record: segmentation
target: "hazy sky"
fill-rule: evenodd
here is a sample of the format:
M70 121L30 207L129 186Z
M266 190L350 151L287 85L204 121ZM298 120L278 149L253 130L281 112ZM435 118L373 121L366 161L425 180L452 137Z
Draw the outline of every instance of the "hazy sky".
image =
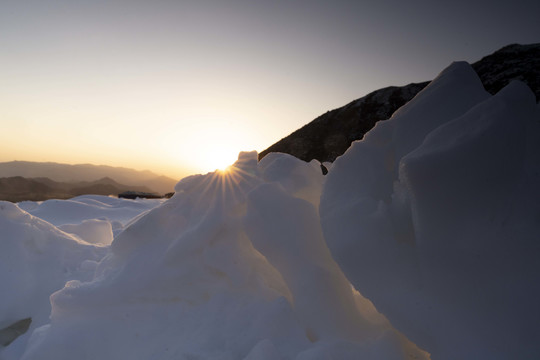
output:
M338 107L381 87L430 80L454 60L475 61L507 44L540 42L540 1L470 1L448 2L424 1L160 1L94 0L48 1L0 1L0 161L21 160L103 164L146 169L176 177L192 173L209 171L232 162L240 150L262 150L326 111Z

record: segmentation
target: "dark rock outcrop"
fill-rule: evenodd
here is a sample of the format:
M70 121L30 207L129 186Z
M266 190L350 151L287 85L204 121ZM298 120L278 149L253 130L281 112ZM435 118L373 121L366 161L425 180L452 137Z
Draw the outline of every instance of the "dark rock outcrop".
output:
M16 339L23 334L27 332L32 322L32 318L28 317L30 318L25 318L15 322L4 328L0 330L0 346L7 346Z
M130 191L126 191L119 194L118 195L119 198L132 199L142 198L149 199L158 199L163 197L161 196L156 194L144 192Z
M473 69L477 72L486 90L492 94L496 93L508 84L511 80L519 80L527 84L535 94L538 103L540 100L540 44L523 45L513 44L502 48L494 53L483 58L472 65Z
M316 159L322 162L331 162L346 151L352 141L359 140L380 120L387 120L400 107L410 100L430 82L422 82L399 87L389 87L377 90L340 108L327 112L273 145L259 153L259 160L271 152L281 152L290 154L305 161ZM520 80L526 83L536 95L538 102L540 98L540 44L524 45L513 44L503 48L473 64L473 69L477 72L487 91L494 94L513 80Z

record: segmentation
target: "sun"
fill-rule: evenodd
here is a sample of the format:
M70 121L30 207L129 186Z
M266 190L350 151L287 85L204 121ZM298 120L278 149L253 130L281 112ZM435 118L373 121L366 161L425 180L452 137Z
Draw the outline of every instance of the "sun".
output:
M168 138L162 142L164 147L168 146L175 149L168 151L174 154L176 161L187 168L194 173L204 174L218 170L224 170L237 161L239 153L243 151L249 151L254 149L256 134L247 127L238 127L233 120L229 121L227 119L217 120L199 119L191 124L189 128L172 127L167 134ZM179 133L184 134L180 142L176 137ZM168 136L169 133L173 135Z
M235 148L232 144L221 144L217 145L215 144L211 147L206 147L202 152L199 157L199 166L203 170L207 172L218 170L224 171L237 160L240 150Z

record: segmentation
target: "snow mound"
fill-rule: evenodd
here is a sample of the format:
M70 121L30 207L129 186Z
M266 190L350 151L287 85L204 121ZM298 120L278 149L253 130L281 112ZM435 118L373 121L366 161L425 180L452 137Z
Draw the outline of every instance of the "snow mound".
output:
M405 359L412 355L427 359L426 355L396 332L368 301L354 290L332 258L325 244L317 213L318 197L324 180L319 164L303 162L287 155L277 154L258 164L256 152L240 154L237 162L226 171L188 177L176 185L176 194L168 201L141 216L113 240L110 253L97 267L94 279L89 282L72 281L51 296L51 324L34 331L23 360L80 358L101 359L246 359L320 359L332 357L346 359Z
M52 225L23 211L17 205L0 200L0 285L2 290L0 298L0 330L5 328L23 319L32 318L30 330L47 323L51 308L49 301L50 294L62 288L67 281L76 279L86 281L91 279L94 271L89 271L88 267L80 266L84 262L97 262L105 255L106 249L87 244L59 230ZM28 334L13 343L10 348L23 347Z
M360 292L372 301L394 326L437 359L486 359L533 358L540 353L538 325L540 321L540 266L538 261L540 225L540 118L534 95L523 83L513 82L494 96L487 95L476 75L467 63L454 63L440 74L433 82L387 121L380 122L360 141L354 143L344 155L336 160L327 177L320 205L321 221L328 247L347 277Z

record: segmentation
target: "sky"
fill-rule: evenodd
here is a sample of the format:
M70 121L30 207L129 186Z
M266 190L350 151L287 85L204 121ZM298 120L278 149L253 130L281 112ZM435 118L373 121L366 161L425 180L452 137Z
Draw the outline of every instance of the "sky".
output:
M527 44L540 42L540 1L461 1L453 2L380 0L376 1L260 1L84 0L0 0L0 161L18 160L100 164L145 169L176 178L227 166L233 162L240 150L263 150L320 115L382 87L431 80L455 59L474 62L504 46L513 43Z

